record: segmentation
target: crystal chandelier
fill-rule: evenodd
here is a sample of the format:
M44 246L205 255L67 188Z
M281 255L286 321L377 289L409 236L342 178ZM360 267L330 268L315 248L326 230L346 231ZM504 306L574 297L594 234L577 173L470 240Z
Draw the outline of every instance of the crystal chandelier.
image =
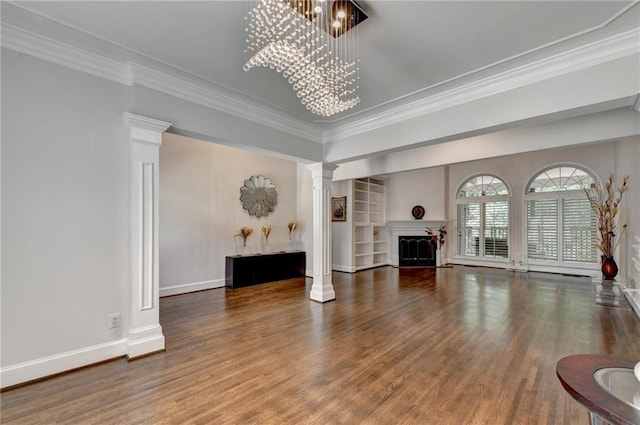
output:
M357 92L359 76L357 24L366 18L365 13L351 0L256 0L254 7L248 13L246 30L247 34L245 52L249 57L243 68L246 71L258 66L268 67L277 71L291 84L302 104L314 114L327 117L348 110L360 102Z

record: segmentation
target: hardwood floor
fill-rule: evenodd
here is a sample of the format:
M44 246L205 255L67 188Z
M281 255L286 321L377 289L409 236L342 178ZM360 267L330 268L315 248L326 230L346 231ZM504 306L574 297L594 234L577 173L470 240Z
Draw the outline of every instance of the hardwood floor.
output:
M563 356L579 353L611 354L640 360L640 322L628 308L609 308L595 305L590 280L571 277L463 267L436 269L397 269L386 267L353 274L333 273L337 300L323 305L308 300L311 279L297 279L235 290L219 289L161 299L161 322L166 338L167 352L131 362L119 359L4 392L1 396L2 424L494 424L588 424L588 412L564 391L555 375L556 362Z

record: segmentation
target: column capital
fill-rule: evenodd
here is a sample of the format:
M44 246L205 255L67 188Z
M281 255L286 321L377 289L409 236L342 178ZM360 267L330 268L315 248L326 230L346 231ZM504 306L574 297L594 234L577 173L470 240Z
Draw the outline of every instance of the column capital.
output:
M318 177L327 178L333 178L333 172L338 168L337 164L325 162L321 162L317 163L312 163L305 166L310 170L312 174L312 178L320 178Z
M172 124L170 123L130 113L124 112L122 115L122 121L130 130L130 141L132 142L160 145L162 140L162 133L166 131Z

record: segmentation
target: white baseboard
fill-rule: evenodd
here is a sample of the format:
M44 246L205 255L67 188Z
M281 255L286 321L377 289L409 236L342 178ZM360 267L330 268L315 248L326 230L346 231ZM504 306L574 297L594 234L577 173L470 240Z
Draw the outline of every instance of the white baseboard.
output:
M521 263L509 263L505 266L505 270L516 272L518 272L525 273L529 271L529 269L528 265Z
M640 319L640 290L636 289L626 289L623 291L627 300L631 306L636 316Z
M7 366L0 369L0 387L3 388L45 377L114 358L125 356L127 352L127 339L120 339L118 340L70 351L14 365Z
M184 284L165 287L161 287L159 290L159 296L162 297L174 295L182 294L204 290L217 288L221 288L225 286L225 279L216 279L218 280L213 280L198 282Z
M341 272L354 273L356 272L356 268L354 267L333 264L332 266L332 270Z
M148 326L134 329L130 329L127 344L127 355L128 359L133 359L165 350L165 340L160 324Z

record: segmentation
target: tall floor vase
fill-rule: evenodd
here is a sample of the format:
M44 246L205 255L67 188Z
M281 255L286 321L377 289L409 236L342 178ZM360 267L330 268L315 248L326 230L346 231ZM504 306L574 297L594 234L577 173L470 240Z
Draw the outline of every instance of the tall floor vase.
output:
M602 256L602 262L601 269L604 279L609 280L613 280L618 273L618 267L613 257Z

